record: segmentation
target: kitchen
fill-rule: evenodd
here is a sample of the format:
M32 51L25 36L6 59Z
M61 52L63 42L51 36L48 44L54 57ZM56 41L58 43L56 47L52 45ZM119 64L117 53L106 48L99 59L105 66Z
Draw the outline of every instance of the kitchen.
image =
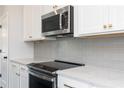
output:
M124 51L123 47L124 43L123 41L124 39L123 35L124 25L124 14L123 12L124 6L88 6L64 5L60 6L54 5L23 5L25 6L19 5L14 6L12 5L0 6L1 12L1 23L2 29L1 27L2 34L1 32L2 38L1 68L1 81L0 86L4 88L17 88L46 87L46 84L48 84L47 87L70 88L95 88L93 87L100 88L116 88L124 87L124 77L123 73L124 67L123 59ZM43 82L39 81L35 82L30 76L32 69L38 70L39 72L38 66L40 67L40 71L49 70L54 72L48 76L48 72L46 77L43 75L47 73L45 72L41 74L40 78L45 79L52 81L52 84L48 82L43 86ZM60 32L61 31L62 33L48 33L49 29L56 29ZM64 30L69 28L69 34ZM49 23L49 20L52 21L52 24ZM31 67L36 65L37 67ZM54 79L55 77L55 82L53 83ZM43 32L46 30L47 33ZM46 24L48 26L45 28ZM63 27L64 31L62 29ZM56 68L50 68L55 67ZM30 83L33 82L33 84Z

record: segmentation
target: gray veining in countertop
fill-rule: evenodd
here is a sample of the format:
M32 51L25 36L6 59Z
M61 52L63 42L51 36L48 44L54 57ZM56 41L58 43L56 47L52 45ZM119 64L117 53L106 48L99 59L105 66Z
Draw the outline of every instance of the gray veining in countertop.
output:
M11 62L15 62L20 64L25 65L32 63L47 62L52 60L44 60L46 59L40 60L42 59L38 60L37 60L33 58L18 58L20 59L16 58L18 59L11 59Z
M64 70L60 71L58 71L58 74L66 77L72 78L81 82L86 82L91 84L95 86L102 87L110 87L115 88L113 87L117 88L115 87L119 88L124 87L124 71L121 71L113 69L106 68L93 66L88 65L88 66L83 67L82 65L82 67L78 67Z

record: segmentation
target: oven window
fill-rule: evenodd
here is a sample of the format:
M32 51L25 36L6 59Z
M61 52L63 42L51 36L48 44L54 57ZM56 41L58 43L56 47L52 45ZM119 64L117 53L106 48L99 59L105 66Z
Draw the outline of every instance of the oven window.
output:
M54 84L53 83L53 82L42 79L37 77L30 74L29 75L29 87L32 88L52 88Z
M58 30L60 29L60 23L59 25L60 19L60 15L58 14L59 15L55 15L53 16L42 20L42 32L48 32Z

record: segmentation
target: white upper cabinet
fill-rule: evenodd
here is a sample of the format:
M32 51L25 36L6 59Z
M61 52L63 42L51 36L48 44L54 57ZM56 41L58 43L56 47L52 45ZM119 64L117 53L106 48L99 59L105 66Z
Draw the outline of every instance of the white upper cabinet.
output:
M124 29L124 6L75 6L75 21L74 25L75 30L74 35L76 37L88 36L104 34L105 34L122 33Z
M42 34L42 30L41 27L42 29L41 24L41 17L43 12L42 11L42 6L38 5L25 5L24 8L24 41L31 41L42 40L46 39Z
M28 71L28 67L26 66L20 65L20 88L28 88L29 86L29 80L28 73L29 75Z
M24 25L23 23L24 27L24 39L25 41L28 40L32 39L32 34L33 36L32 29L32 24L33 26L32 21L32 7L30 6L24 6Z
M0 45L2 49L2 52L7 53L8 53L8 15L6 13L3 17L2 15L0 22L1 21L2 28L1 29L1 38L0 36L1 41L1 45Z
M42 35L42 34L41 30L42 32L41 25L41 17L42 13L41 15L41 9L42 7L38 5L33 5L32 8L32 24L33 22L32 30L33 38L36 39L40 38L38 39L43 38L44 38Z
M46 5L41 5L43 6L39 5L25 5L24 8L24 41L29 41L44 40L56 40L53 38L47 38L43 36L42 31L42 25L41 16L45 14L53 11L60 8L65 7L63 6L57 6L55 7L51 5L52 6Z
M124 6L110 6L109 9L109 21L108 26L110 31L119 32L116 30L124 30Z
M75 24L74 22L75 26L75 36L84 35L84 36L88 35L92 33L94 34L96 33L105 31L107 27L106 25L108 22L108 8L103 6L75 6L74 10L75 14L74 16L75 18Z

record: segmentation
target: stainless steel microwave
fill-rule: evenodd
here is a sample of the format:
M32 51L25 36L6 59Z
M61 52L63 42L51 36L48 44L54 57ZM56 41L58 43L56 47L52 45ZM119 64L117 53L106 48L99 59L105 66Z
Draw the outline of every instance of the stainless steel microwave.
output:
M42 31L43 35L48 36L53 36L62 35L73 34L73 22L74 24L73 20L74 16L74 11L73 6L69 6L71 5L67 6L66 6L62 8L49 13L42 16L41 18L42 22L41 21L42 25Z

